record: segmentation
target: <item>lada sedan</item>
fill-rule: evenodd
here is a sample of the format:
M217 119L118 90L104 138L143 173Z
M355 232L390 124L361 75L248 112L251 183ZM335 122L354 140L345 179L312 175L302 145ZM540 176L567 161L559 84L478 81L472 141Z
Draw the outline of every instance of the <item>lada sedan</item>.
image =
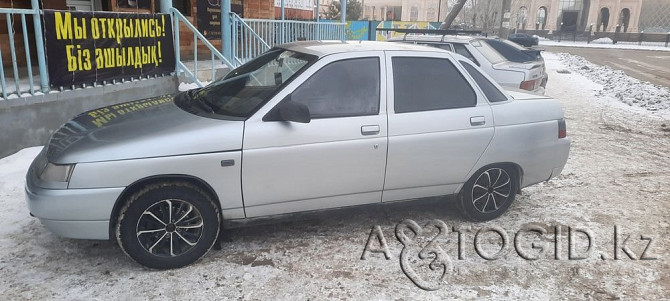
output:
M406 43L412 43L431 46L455 52L464 56L474 63L498 83L505 87L530 91L540 94L544 94L548 76L545 69L544 61L539 50L526 49L510 41L499 39L481 37L438 35L417 35L391 39L388 41Z
M431 47L399 43L310 41L282 45L272 49L205 87L168 96L113 105L80 114L57 130L43 151L36 157L27 175L26 190L28 210L53 232L66 238L116 240L126 254L144 266L160 269L183 267L201 258L215 243L224 222L297 212L454 194L465 218L480 222L498 217L508 209L522 188L558 176L567 161L570 145L560 104L549 97L505 91L464 56Z

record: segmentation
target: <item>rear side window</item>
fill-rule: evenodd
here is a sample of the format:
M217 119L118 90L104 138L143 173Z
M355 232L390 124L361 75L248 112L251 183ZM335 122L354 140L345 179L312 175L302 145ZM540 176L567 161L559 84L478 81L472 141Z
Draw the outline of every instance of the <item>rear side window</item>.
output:
M467 49L465 45L463 44L452 44L452 45L454 48L455 52L467 58L476 64L479 65L479 64L469 51Z
M468 63L460 60L460 63L473 78L477 84L482 90L489 101L490 102L499 102L508 100L506 96L499 90L483 75L474 67Z
M402 57L394 57L392 61L394 81L394 112L401 113L471 107L476 106L476 94L470 85L452 63L448 59L432 58Z
M336 61L325 66L314 74L292 93L291 100L305 104L309 109L312 118L324 118L371 115L375 115L379 113L380 90L380 70L379 59L375 57Z

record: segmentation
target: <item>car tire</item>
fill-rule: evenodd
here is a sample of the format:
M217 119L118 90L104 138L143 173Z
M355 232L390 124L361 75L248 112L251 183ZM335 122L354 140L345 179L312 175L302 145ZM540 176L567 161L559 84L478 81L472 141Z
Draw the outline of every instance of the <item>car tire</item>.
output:
M126 254L140 264L150 268L159 269L171 269L186 266L200 259L211 249L217 239L221 223L219 211L213 200L212 196L198 187L187 182L164 182L148 185L130 196L120 212L116 229L116 238L119 245Z
M510 206L514 201L518 185L518 178L517 174L513 169L503 166L490 166L479 170L466 182L458 196L459 207L464 217L472 221L488 221L496 218L503 214Z

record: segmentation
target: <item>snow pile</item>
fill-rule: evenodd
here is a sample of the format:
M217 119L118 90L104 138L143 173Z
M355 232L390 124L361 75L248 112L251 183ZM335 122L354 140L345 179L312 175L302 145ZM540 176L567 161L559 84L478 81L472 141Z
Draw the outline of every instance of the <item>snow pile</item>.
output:
M611 38L605 37L603 38L596 39L592 41L591 42L591 43L598 44L614 44L613 40Z
M614 69L607 66L602 66L594 64L579 56L564 53L560 53L559 56L566 68L583 75L589 79L601 85L602 89L598 95L606 95L611 96L621 102L630 106L642 108L654 112L665 111L666 113L670 112L670 90L665 87L654 85L648 82L639 80L626 75L623 71Z

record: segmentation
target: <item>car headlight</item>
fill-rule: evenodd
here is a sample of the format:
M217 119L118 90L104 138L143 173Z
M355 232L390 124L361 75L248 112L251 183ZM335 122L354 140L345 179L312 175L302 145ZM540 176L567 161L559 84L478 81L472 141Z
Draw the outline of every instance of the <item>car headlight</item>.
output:
M69 164L61 165L55 164L48 162L40 174L39 179L46 182L69 182L71 175L75 165L73 164Z

